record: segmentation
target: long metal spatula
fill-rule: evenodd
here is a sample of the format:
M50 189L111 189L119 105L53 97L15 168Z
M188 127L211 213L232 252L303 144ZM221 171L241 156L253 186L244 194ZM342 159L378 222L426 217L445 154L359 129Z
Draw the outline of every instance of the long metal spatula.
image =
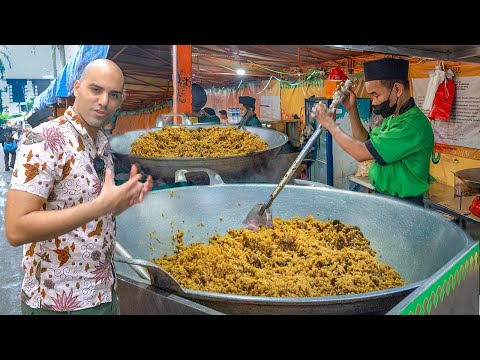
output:
M273 226L271 209L270 208L273 202L278 195L291 178L320 134L323 128L319 125L293 163L271 195L266 203L254 205L243 222L243 224L246 224L247 229L254 230L258 230L261 225L272 228Z
M146 268L150 276L151 284L157 288L163 290L179 295L186 294L179 284L172 276L172 275L162 268L155 264L149 261L139 259L129 258L117 255L114 256L115 261L126 263L132 265L142 266Z

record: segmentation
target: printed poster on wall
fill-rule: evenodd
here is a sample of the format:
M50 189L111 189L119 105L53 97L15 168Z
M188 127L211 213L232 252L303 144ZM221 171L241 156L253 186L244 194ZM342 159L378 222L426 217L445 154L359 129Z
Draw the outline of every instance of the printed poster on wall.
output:
M280 96L261 96L260 101L260 120L265 121L277 121L281 120Z
M480 149L480 77L475 76L469 77L455 77L454 80L456 84L455 96L453 102L450 117L448 121L432 120L431 122L435 137L435 143L442 144L475 148ZM421 110L428 86L429 78L414 78L412 81L414 98L416 103ZM430 111L423 111L427 116Z

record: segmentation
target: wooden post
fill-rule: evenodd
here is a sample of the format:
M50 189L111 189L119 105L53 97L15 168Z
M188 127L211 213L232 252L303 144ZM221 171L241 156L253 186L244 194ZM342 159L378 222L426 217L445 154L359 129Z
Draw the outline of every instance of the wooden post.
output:
M352 74L354 70L354 59L352 57L348 57L347 62L347 67L349 74Z
M185 113L188 117L192 112L192 92L192 45L173 45L172 57L173 71L172 77L173 81L173 113ZM174 124L179 124L181 120L177 116L174 119Z
M70 107L68 106L73 106L75 99L75 98L72 94L72 96L66 98L66 108Z

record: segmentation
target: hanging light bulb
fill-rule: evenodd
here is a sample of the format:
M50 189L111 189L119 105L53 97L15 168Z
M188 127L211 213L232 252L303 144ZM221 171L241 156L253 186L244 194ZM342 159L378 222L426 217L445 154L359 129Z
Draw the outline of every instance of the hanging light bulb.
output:
M236 70L236 73L239 75L245 75L245 70L241 68L240 68Z

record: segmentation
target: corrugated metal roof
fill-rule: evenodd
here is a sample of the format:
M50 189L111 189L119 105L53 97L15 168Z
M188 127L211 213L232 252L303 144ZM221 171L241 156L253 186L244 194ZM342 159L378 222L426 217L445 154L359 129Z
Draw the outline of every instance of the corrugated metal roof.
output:
M327 69L337 66L346 68L349 64L348 57L361 56L362 52L346 49L324 48L320 49L315 46L307 45L192 45L192 80L206 88L215 87L236 87L240 81L246 82L254 80L266 80L273 76L284 79L295 80L310 73L314 68ZM110 49L107 57L115 61L122 69L125 76L127 97L121 107L126 110L152 106L172 97L173 90L172 81L172 45L110 45ZM235 73L238 66L246 69L246 75L241 77Z
M237 87L241 80L245 82L256 80L267 80L273 76L288 81L293 82L303 79L316 69L328 72L331 68L339 66L345 70L360 71L362 63L383 54L389 54L412 58L421 58L480 63L480 45L258 45L192 45L192 79L204 87ZM172 80L172 45L110 45L107 58L115 61L124 72L127 96L122 106L122 110L131 110L149 107L167 100L171 100L173 91ZM237 67L246 69L246 74L241 77L236 74Z

